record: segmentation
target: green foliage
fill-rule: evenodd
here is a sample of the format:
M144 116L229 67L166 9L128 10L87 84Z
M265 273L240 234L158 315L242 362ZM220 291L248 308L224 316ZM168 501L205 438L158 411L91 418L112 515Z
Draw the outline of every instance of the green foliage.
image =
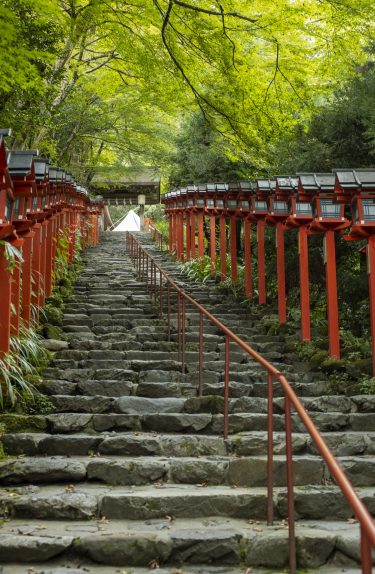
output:
M41 337L33 330L21 329L19 337L11 337L10 352L0 359L0 409L14 407L19 400L25 395L34 395L36 391L34 384L30 381L32 376L38 377L41 371L49 363L50 353L43 347Z
M281 136L294 137L294 126L304 126L318 108L331 97L333 87L342 86L346 77L358 75L358 67L368 56L363 48L370 46L373 37L374 5L370 0L341 2L241 0L223 0L219 7L208 0L192 3L141 0L117 2L42 0L3 0L0 9L1 30L0 49L4 56L0 63L0 124L12 126L15 136L13 147L35 147L65 167L72 167L76 176L90 183L99 169L108 165L119 170L144 165L152 165L168 175L177 129L198 111L216 131L217 136L208 133L208 147L201 138L197 150L189 150L189 159L181 157L182 170L174 170L173 181L180 181L189 174L201 175L203 170L219 177L224 167L238 174L238 165L266 171L276 155L275 148ZM192 133L185 147L194 140Z
M184 263L180 266L182 270L189 278L203 283L213 275L212 270L210 257L206 256L200 258L196 258Z
M179 131L175 141L175 149L170 158L171 165L170 184L175 187L180 187L192 183L206 182L235 181L248 178L249 171L242 162L230 159L230 151L229 144L216 133L201 113L196 113L186 118Z
M20 251L10 243L8 241L4 241L0 240L0 249L3 248L4 250L5 259L7 260L8 264L7 266L9 271L12 272L17 262L23 263L22 255Z
M23 394L22 398L18 401L17 406L17 412L23 413L29 415L37 415L50 414L56 411L55 407L51 401L47 396L37 392L32 394L27 393Z
M49 303L44 306L40 315L41 324L46 323L53 325L58 326L62 325L63 318L63 314L62 310L56 307Z

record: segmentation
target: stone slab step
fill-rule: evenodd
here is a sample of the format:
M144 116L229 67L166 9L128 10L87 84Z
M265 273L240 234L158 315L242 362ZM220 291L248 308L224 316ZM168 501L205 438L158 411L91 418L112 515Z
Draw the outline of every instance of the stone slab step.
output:
M98 456L93 453L90 458L76 457L72 459L65 457L34 457L0 461L0 484L6 485L35 483L76 482L87 480L99 481L115 485L141 485L155 482L218 485L228 484L232 486L251 487L262 486L266 483L267 473L267 458L263 456L250 456L238 458L234 456L182 457L138 456L134 458L130 456ZM333 481L321 457L310 455L295 455L293 459L294 485L319 485ZM372 486L375 472L375 456L352 457L338 457L339 463L354 486ZM275 486L286 486L286 473L285 456L274 455L273 466L273 482Z
M264 430L232 435L225 441L221 436L186 434L172 434L132 432L124 433L58 434L32 433L2 434L2 442L7 453L12 456L18 455L81 456L98 453L105 455L136 456L143 455L172 456L223 456L227 454L242 456L264 455L267 447L267 434ZM369 432L365 434L358 432L352 432L346 433L323 433L323 437L334 454L343 457L365 455L375 455L375 432ZM316 449L310 436L305 433L293 433L293 451L297 454L316 454ZM274 432L274 454L285 454L285 440L284 433Z
M146 524L117 520L93 522L89 525L82 522L48 522L48 534L38 522L31 521L27 524L19 520L8 523L0 530L0 560L5 566L4 574L30 573L30 566L39 574L37 562L45 574L82 574L89 572L96 572L112 574L120 570L109 569L109 565L131 567L132 574L145 574L156 560L160 574L203 574L239 574L244 572L244 567L251 567L251 574L263 574L281 571L288 563L287 530L285 523L276 523L273 527L262 523L252 523L212 516L209 520L173 520L166 518ZM332 521L323 523L311 522L298 522L296 529L298 568L312 568L309 574L337 574L344 571L348 574L358 574L359 540L358 529L349 524L343 525ZM28 570L19 565L17 570L10 564L15 555L20 559Z
M46 520L90 520L94 518L148 520L172 515L178 518L200 518L218 515L226 517L256 520L263 520L266 514L267 498L266 488L260 487L245 488L241 487L195 485L180 484L172 485L157 484L149 486L110 486L98 483L77 483L79 484L34 486L12 486L0 494L0 504L6 517L13 518ZM334 486L311 485L295 487L295 509L296 519L325 520L328 512L330 520L348 520L354 515L340 489ZM275 487L273 495L275 519L285 519L287 515L287 496L286 489L282 487ZM375 488L356 488L356 490L371 514L375 516Z
M144 431L172 433L200 433L220 436L223 432L223 415L219 414L214 415L207 413L192 414L186 413L157 413L144 415L108 413L99 414L81 413L56 413L48 415L32 415L26 417L22 415L3 415L2 420L4 427L4 432L12 432L18 430L33 432L46 432L47 430L53 434L82 432L86 430L99 432L108 431ZM375 431L375 416L370 413L339 414L335 413L311 413L311 417L321 432L354 431ZM263 431L267 429L267 415L260 413L255 414L237 413L228 416L230 434L248 431ZM304 426L300 421L297 415L292 415L292 426L295 432L305 432ZM284 430L284 417L280 415L274 415L274 428L276 432Z

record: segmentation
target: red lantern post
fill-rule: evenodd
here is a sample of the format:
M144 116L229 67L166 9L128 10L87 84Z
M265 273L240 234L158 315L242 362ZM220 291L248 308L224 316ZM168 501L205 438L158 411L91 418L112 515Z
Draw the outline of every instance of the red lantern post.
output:
M275 187L276 183L274 180L264 179L259 179L256 183L255 194L252 199L252 216L257 222L257 244L258 266L258 290L259 304L266 304L266 282L265 259L265 242L264 231L266 224L266 219L269 213L268 204L268 199L271 192Z
M22 254L23 258L22 273L22 313L23 323L26 328L30 327L31 315L32 295L34 299L39 296L39 282L40 240L36 236L36 229L40 229L40 224L35 224L33 216L37 213L38 203L38 195L35 177L34 157L38 152L34 150L26 151L12 151L8 156L8 168L13 184L15 200L12 215L12 222L17 232L17 236L23 239Z
M286 223L287 227L294 228L298 228L298 241L299 263L300 285L301 328L301 339L304 341L311 341L310 302L309 281L308 244L308 226L313 219L312 205L311 203L313 195L318 192L319 188L314 177L310 174L298 174L298 188L289 199L289 205L290 215Z
M0 357L9 352L11 325L11 276L6 251L5 241L10 239L14 234L14 228L11 222L14 196L12 183L9 175L6 149L5 144L5 137L9 136L11 132L10 129L2 129L0 132L0 243L0 344Z
M314 219L310 225L311 232L316 233L324 232L324 254L326 274L327 315L328 323L329 349L330 356L337 359L340 358L339 321L338 312L337 288L336 267L335 240L335 232L342 230L348 227L351 223L344 216L344 205L336 202L334 194L335 180L334 174L315 174L315 178L319 189L319 193L313 200Z
M276 240L277 262L278 306L278 317L280 323L285 323L287 318L286 299L285 259L285 249L284 234L286 229L285 224L289 216L289 206L288 202L290 195L296 191L298 184L298 178L287 176L278 176L276 179L276 186L274 192L271 194L269 204L269 215L266 220L276 226Z
M367 268L369 284L370 323L372 344L372 368L373 376L375 376L375 170L372 169L364 170L337 170L335 176L335 190L338 201L351 203L352 217L352 227L349 235L343 237L347 240L360 240L367 239Z

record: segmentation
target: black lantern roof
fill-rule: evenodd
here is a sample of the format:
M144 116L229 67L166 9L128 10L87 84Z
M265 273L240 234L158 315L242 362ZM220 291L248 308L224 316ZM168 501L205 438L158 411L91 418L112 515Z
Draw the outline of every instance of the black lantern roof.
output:
M270 193L275 190L276 186L276 180L272 179L262 179L264 178L256 180L257 186L257 190L262 193Z
M333 171L336 179L336 183L339 190L343 190L350 191L354 192L360 189L360 183L357 178L353 169L338 169Z
M360 169L337 169L333 170L336 178L336 185L337 191L343 190L353 193L357 191L370 189L375 190L375 169Z
M229 184L220 182L215 184L217 192L222 193L227 192L229 189Z
M358 169L354 172L356 177L359 181L361 185L361 189L363 190L370 189L375 189L375 169Z
M253 190L254 192L254 186L252 182L250 181L240 181L239 183L242 192L246 192L251 193Z
M199 192L206 192L208 189L208 184L199 184L196 186L196 190Z
M335 175L332 173L316 173L315 176L317 182L319 186L320 191L327 192L332 192L334 191L335 183Z
M299 188L302 188L303 191L306 191L312 193L316 193L320 190L319 185L316 179L315 174L311 173L298 173L297 176L299 180Z
M60 168L52 166L49 169L49 178L51 182L57 183L65 181L65 171Z
M228 191L229 193L233 193L240 192L241 190L240 182L230 182L228 185Z
M277 176L276 179L276 188L281 192L287 193L291 193L295 191L298 187L299 178L296 176Z
M194 193L196 190L196 186L194 185L187 185L187 192L190 193Z
M42 181L46 179L48 177L49 173L49 160L45 158L35 158L34 161L35 172L35 176L37 181Z
M8 153L8 168L10 175L15 176L24 176L30 175L32 169L34 157L38 154L38 150L17 150Z

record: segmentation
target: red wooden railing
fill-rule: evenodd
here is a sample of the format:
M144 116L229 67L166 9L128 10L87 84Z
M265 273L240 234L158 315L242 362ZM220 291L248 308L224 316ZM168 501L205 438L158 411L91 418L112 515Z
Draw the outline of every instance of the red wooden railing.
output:
M167 310L168 339L171 334L171 291L177 294L177 316L178 356L184 372L185 359L186 303L192 306L199 312L198 385L199 396L202 394L203 372L204 361L203 348L204 319L206 319L223 333L225 340L224 391L224 438L228 437L229 427L228 406L229 400L230 344L231 340L262 366L268 374L267 391L267 402L268 406L267 421L268 442L267 447L267 522L270 526L273 521L273 391L274 383L278 382L282 387L284 398L285 431L289 542L289 566L291 574L296 574L296 552L294 506L294 490L292 436L292 408L296 411L301 421L312 438L318 451L324 460L332 476L340 488L346 500L359 522L361 545L361 566L363 574L372 574L372 549L375 545L375 524L370 514L356 493L350 482L299 399L283 374L247 344L206 309L175 284L169 276L155 261L132 234L126 233L126 249L135 266L140 280L145 281L155 301L159 303L159 315L163 316L165 299Z

